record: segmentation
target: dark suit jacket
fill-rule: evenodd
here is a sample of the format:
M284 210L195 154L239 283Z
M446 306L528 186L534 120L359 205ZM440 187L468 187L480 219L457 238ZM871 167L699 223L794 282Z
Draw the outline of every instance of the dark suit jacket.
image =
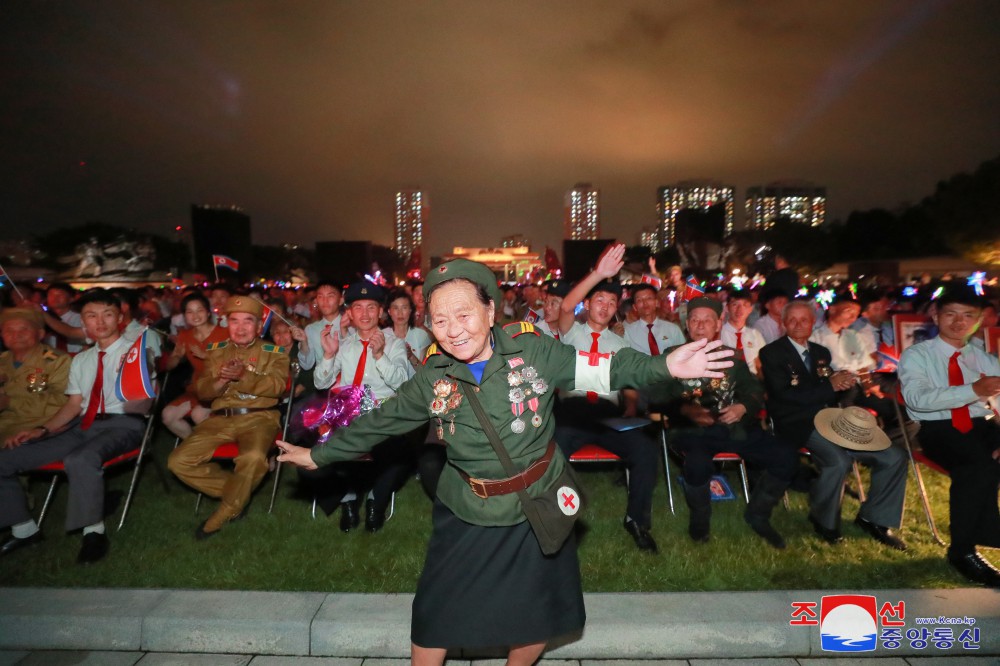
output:
M759 355L767 396L766 404L769 417L774 421L776 435L796 447L804 446L813 429L813 417L823 408L835 406L837 398L828 377L821 377L817 370L823 366L830 367L831 355L827 347L811 342L807 343L814 366L810 372L801 357L786 335L762 347Z

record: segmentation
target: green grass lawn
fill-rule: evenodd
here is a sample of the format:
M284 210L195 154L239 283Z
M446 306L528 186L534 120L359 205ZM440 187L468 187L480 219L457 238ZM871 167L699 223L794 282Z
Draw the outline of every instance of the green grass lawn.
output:
M81 537L62 533L67 488L62 484L44 526L46 542L3 559L0 569L0 586L47 586L283 590L338 592L414 592L430 530L430 503L414 479L397 495L396 514L378 534L338 531L338 516L311 518L308 502L296 495L296 473L284 468L274 514L266 514L272 478L267 476L245 519L226 527L222 534L204 542L194 541L193 530L214 509L215 501L206 498L198 516L194 512L195 495L166 472L170 489L166 494L155 472L147 465L125 527L117 533L108 520L112 544L107 560L85 568L74 563ZM943 549L931 539L911 474L902 533L911 549L903 554L883 546L863 534L852 522L859 506L854 498L844 498L844 543L834 548L818 540L806 518L806 496L792 492L790 511L778 506L773 522L789 543L785 551L775 551L749 530L741 518L744 506L735 469L728 476L738 500L715 503L710 544L693 544L687 536L687 509L675 483L676 516L670 515L663 476L654 496L653 534L661 551L655 556L638 551L621 526L626 491L615 483L617 470L584 468L581 472L590 503L583 516L580 558L586 592L719 591L723 590L936 588L966 586L966 582L946 565ZM932 472L925 473L941 531L947 536L947 480ZM154 463L163 466L173 440L161 432L155 440ZM108 473L109 489L127 490L131 467ZM39 508L44 497L47 480L39 477L30 486Z

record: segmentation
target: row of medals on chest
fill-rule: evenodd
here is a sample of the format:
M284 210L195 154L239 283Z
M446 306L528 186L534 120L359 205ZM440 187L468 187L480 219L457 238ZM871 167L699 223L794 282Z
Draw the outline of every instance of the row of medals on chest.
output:
M40 368L35 368L33 372L29 372L25 377L26 389L28 393L42 393L47 387L49 379L49 375ZM0 389L8 382L8 378L4 375L0 375Z

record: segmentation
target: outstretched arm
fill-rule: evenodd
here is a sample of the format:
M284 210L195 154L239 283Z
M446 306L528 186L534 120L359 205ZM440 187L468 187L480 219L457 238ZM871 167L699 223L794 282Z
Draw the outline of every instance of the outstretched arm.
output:
M571 329L575 319L574 314L576 307L599 282L616 276L624 265L625 244L620 243L613 243L606 248L599 259L596 268L574 286L562 301L559 322L560 333L564 335Z

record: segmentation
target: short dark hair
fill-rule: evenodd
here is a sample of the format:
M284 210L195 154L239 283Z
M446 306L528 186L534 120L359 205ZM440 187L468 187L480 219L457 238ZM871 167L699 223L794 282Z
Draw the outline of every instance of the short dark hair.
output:
M657 290L652 284L643 282L630 285L630 289L633 301L636 294L643 290L649 290L653 292L655 297Z
M54 282L47 287L45 291L46 295L50 292L54 290L58 290L62 291L66 293L71 297L77 294L77 292L72 286L67 283L63 282Z
M78 301L80 309L90 304L96 304L109 305L121 309L121 303L117 296L109 290L101 288L94 288L85 292Z
M208 299L200 292L193 292L183 297L180 306L181 314L183 314L189 304L193 302L201 303L208 312L211 313L211 305Z
M972 289L963 285L955 285L957 286L947 288L937 300L937 305L938 311L945 306L951 304L957 304L964 305L981 309L984 307L984 299L980 296Z
M407 323L408 327L413 328L415 325L415 305L410 294L402 289L392 289L389 293L386 299L386 310L390 307L395 300L404 299L408 302L410 309L410 314Z
M338 294L343 295L343 286L331 280L323 280L315 283L315 291L322 287L328 287L336 290Z
M741 289L729 289L728 292L728 301L739 300L743 300L752 302L753 298L751 293L749 290Z
M218 290L222 290L226 292L231 295L233 294L233 289L227 284L223 282L218 282L211 285L209 288L210 291Z
M137 294L135 290L123 287L115 287L107 290L119 300L120 304L128 305L130 313L134 313L139 309L140 303L139 295Z

